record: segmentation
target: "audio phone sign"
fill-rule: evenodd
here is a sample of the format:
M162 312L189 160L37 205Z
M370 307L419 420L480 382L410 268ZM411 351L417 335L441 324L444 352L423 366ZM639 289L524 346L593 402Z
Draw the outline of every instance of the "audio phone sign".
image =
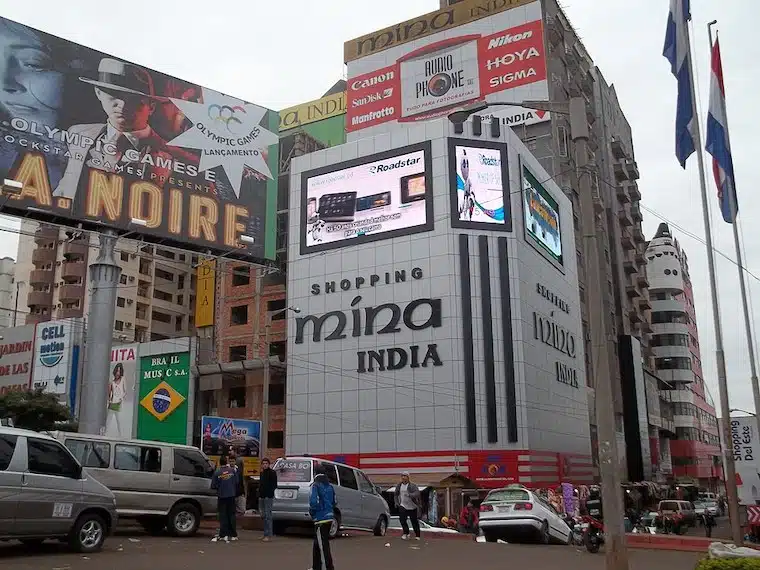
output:
M61 395L67 392L70 378L75 339L75 330L76 326L83 326L82 321L77 319L66 319L59 321L53 321L39 324L36 329L32 387L53 394Z
M492 16L489 30L496 29L496 33L484 34L482 22L457 27L455 37L452 32L429 35L426 45L406 44L348 63L346 128L349 133L392 121L418 121L444 115L454 109L487 98L490 102L548 98L546 62L540 3L534 2L519 10L504 11ZM540 122L544 117L514 113L509 117L512 125L528 122Z

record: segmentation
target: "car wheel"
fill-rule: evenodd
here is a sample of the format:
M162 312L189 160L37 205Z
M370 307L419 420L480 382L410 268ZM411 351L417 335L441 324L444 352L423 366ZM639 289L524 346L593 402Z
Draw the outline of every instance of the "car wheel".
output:
M85 513L79 517L72 530L69 539L69 544L72 549L80 553L91 553L99 551L102 547L106 537L107 531L106 525L102 517L94 513Z
M539 533L539 543L546 545L550 544L551 538L549 531L549 526L547 520L542 523L541 529Z
M200 512L198 508L192 504L188 503L178 503L171 511L168 517L168 522L167 526L171 535L179 537L187 537L195 535L200 525Z
M385 536L387 530L388 522L385 516L381 515L378 520L373 530L375 536L379 536L380 537Z
M335 513L332 521L330 525L329 534L330 539L335 539L339 535L341 519L339 513Z
M498 537L495 533L489 532L485 532L484 530L484 535L486 542L493 543L497 542L498 541Z

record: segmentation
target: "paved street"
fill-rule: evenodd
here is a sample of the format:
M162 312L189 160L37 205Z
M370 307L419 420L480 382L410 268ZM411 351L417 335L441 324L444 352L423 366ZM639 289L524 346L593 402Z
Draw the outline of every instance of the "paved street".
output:
M228 568L268 567L280 570L305 570L311 566L311 540L306 537L282 537L269 544L259 542L260 532L243 532L240 542L228 544L210 543L210 534L182 541L167 537L155 538L136 533L118 535L109 539L103 552L89 557L70 553L63 547L53 543L33 552L19 545L0 545L0 566L5 570L131 570L153 568L164 570L207 570L224 565ZM491 544L437 539L409 543L397 538L377 538L369 536L355 536L337 539L333 544L337 570L386 570L390 568L476 568L480 570L503 570L506 564L524 567L571 570L601 570L604 566L604 554L592 555L573 547ZM701 555L688 553L631 550L631 570L692 570Z

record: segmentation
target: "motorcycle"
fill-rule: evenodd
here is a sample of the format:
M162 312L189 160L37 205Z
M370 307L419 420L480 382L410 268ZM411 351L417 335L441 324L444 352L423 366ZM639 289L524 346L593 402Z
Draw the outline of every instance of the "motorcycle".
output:
M584 533L585 529L588 525L584 523L578 518L570 516L566 516L565 521L567 525L571 530L570 539L569 543L574 546L584 546Z
M582 517L582 522L588 525L583 535L584 543L589 553L597 553L605 542L604 533L604 526L602 522L592 517L586 515Z

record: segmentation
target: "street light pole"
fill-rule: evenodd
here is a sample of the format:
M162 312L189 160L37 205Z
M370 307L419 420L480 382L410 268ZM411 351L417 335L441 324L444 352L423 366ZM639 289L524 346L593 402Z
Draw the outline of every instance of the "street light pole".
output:
M482 111L491 106L520 106L569 116L579 185L580 205L586 267L586 292L589 299L597 301L597 306L590 307L589 314L591 329L596 335L591 344L596 404L595 408L599 441L599 456L602 493L605 514L606 556L606 566L608 570L628 570L628 560L623 521L623 511L621 485L618 472L618 456L613 397L607 348L608 336L603 304L597 227L599 220L594 210L587 146L589 134L585 100L574 96L568 104L548 101L527 101L511 103L477 103L450 114L449 119L454 123L463 123L469 115Z

